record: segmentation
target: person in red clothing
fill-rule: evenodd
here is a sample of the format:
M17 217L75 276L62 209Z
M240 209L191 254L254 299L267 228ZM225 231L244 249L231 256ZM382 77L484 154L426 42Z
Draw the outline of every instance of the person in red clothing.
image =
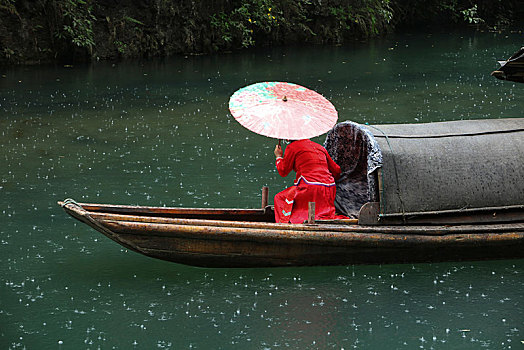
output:
M332 219L336 218L334 203L336 192L335 180L339 178L341 172L340 168L331 158L324 147L308 139L291 142L286 148L285 155L280 145L276 146L274 152L276 159L276 166L279 173L282 177L286 177L293 169L297 174L293 186L275 195L274 199L275 219L276 223L302 223L308 219L308 202L315 202L315 219Z

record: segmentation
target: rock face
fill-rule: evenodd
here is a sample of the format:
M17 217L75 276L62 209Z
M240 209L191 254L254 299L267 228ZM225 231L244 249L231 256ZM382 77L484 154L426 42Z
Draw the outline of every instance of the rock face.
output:
M479 1L479 5L469 9L465 1L449 0L449 6L443 6L442 1L430 0L423 2L411 0L338 0L214 0L210 1L178 0L133 1L129 0L0 0L0 64L25 64L51 62L72 62L105 59L160 57L178 54L202 54L243 48L258 45L309 43L320 44L338 44L384 34L403 24L416 25L422 23L438 23L443 21L468 23L473 19L485 24L489 21L488 17L503 19L510 23L512 18L519 18L519 7L523 0L509 0L493 9L489 1Z

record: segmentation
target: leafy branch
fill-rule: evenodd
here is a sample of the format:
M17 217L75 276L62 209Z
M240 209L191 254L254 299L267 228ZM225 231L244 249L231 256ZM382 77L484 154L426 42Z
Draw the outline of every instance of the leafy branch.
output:
M63 17L63 21L62 30L57 31L55 35L58 39L68 40L75 45L79 47L83 47L91 50L95 44L94 40L93 23L96 19L92 12L93 8L85 0L57 0L56 3L62 11Z

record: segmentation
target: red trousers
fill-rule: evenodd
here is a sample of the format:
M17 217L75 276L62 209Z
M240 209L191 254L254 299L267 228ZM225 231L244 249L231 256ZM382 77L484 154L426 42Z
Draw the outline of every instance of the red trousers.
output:
M336 186L313 185L300 182L299 184L288 188L276 194L274 198L275 220L278 223L302 223L308 219L308 202L315 202L315 219L333 219L336 217L334 203L336 192Z

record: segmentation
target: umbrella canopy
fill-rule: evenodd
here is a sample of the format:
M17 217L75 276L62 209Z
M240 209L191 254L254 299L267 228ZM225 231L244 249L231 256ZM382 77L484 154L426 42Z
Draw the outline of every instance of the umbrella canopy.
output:
M328 131L336 124L338 116L336 109L326 98L314 91L293 83L279 82L261 82L241 88L232 95L229 102L229 109L236 120L246 128L258 134L273 138L295 140L312 138Z

